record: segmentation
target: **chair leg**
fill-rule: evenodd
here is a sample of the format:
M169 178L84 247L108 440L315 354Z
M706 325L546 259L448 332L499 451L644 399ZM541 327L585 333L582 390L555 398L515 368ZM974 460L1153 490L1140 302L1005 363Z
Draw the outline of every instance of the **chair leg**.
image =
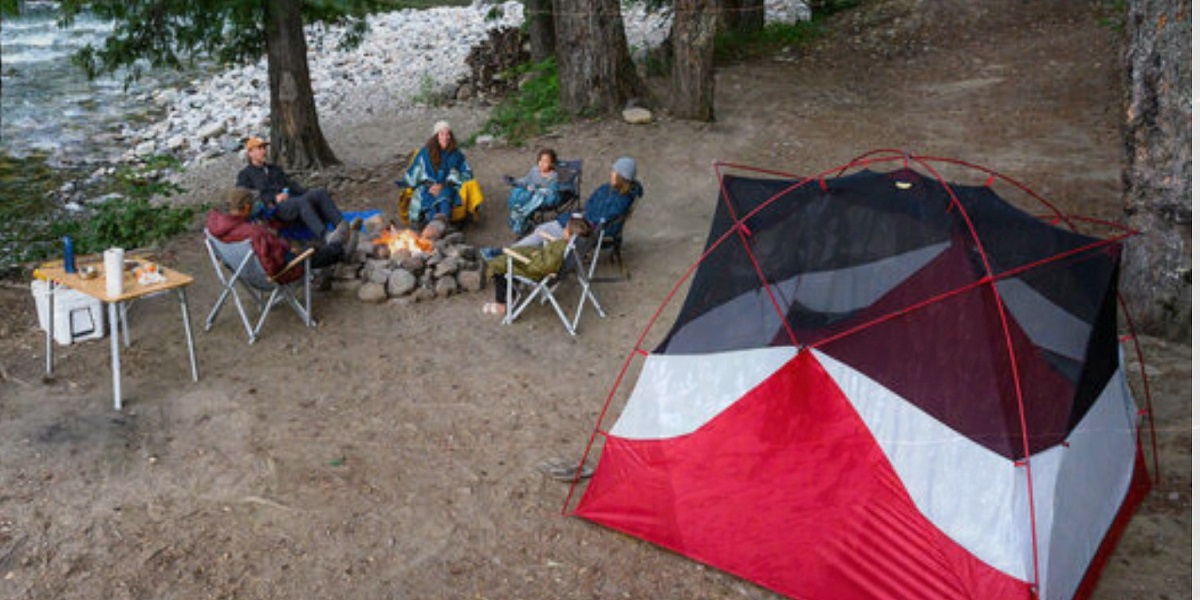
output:
M551 304L558 316L564 327L572 337L576 335L574 323L567 318L553 294L547 292L544 296Z

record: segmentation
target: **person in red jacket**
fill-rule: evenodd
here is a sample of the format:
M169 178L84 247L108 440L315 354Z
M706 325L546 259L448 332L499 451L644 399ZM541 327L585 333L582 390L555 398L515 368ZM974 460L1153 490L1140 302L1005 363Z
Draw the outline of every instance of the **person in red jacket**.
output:
M226 213L213 208L206 217L206 229L223 242L237 242L249 239L259 261L268 275L273 276L297 256L288 243L273 230L264 224L250 221L250 217L257 194L254 190L236 186L226 193ZM316 250L312 258L312 267L317 268L329 266L341 261L350 262L357 244L357 227L338 227L338 235ZM304 272L300 269L293 269L278 278L280 283L287 283L298 279Z

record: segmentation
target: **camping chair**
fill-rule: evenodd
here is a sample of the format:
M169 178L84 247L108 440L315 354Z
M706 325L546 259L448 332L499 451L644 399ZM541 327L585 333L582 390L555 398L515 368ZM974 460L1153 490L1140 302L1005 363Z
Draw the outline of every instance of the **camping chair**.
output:
M251 344L255 342L270 310L277 304L285 302L294 310L304 324L310 328L316 325L311 312L311 285L312 275L311 258L316 250L310 248L295 258L273 276L267 274L254 251L250 240L235 242L223 242L205 229L205 242L211 262L222 287L219 297L206 318L205 330L209 331L227 299L232 297ZM258 305L259 316L256 324L252 326L238 290L239 284ZM288 283L279 283L277 278L298 268L304 268L303 277ZM303 304L296 296L297 287L303 287Z
M514 262L529 262L528 258L508 248L503 249L507 263L506 277L507 283L506 305L509 309L502 320L502 324L510 325L536 300L543 304L549 301L569 335L576 336L577 326L585 305L589 300L601 318L607 316L591 288L584 264L576 247L577 238L573 238L566 246L562 263L558 271L536 280L514 273ZM562 281L574 273L580 286L580 296L578 305L572 320L568 318L555 295Z
M535 210L531 216L531 221L535 225L556 217L565 212L577 212L580 208L583 159L568 159L556 162L556 170L558 174L558 196L556 202L551 205L544 205Z
M595 279L595 272L601 254L607 252L609 256L609 261L617 264L624 279L628 280L631 277L622 257L623 237L623 230L625 225L632 216L637 205L636 196L625 214L608 221L601 221L595 226L590 243L586 246L589 250L587 258L588 262L587 279L591 282L609 281L609 279Z

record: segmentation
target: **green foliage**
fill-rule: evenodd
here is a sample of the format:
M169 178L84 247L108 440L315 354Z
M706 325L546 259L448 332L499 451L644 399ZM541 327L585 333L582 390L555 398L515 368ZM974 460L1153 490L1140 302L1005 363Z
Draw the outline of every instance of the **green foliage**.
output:
M72 234L78 253L99 252L110 247L137 248L158 243L189 229L196 214L195 207L176 207L150 202L155 197L168 198L185 190L179 186L164 179L164 175L178 168L179 162L172 156L156 156L139 165L119 167L109 182L109 193L118 196L98 206L87 218L67 221L54 228L55 238Z
M157 198L168 198L183 191L181 187L166 180L165 175L178 168L178 161L170 156L149 158L144 164L119 168L111 177L89 192L112 197L95 207L76 212L53 208L44 198L62 185L69 174L45 167L39 158L20 161L0 161L0 180L22 184L10 187L9 192L19 192L0 206L0 246L4 251L0 263L0 270L10 270L18 264L60 257L62 250L61 237L72 236L77 254L98 253L109 247L139 248L156 244L190 229L199 209L190 206L178 207L153 202ZM21 179L9 178L8 173L14 166L23 169Z
M419 91L413 96L412 101L416 104L422 104L436 107L446 105L446 99L439 89L433 76L428 73L424 73L421 78L418 89Z
M553 58L549 58L535 65L525 65L506 75L521 79L528 74L533 74L521 87L517 94L506 99L494 108L491 116L483 128L483 132L505 138L509 143L519 146L529 139L545 133L554 126L568 121L568 117L559 107L559 83L556 65Z
M19 159L0 154L0 187L4 190L3 199L0 203L0 272L8 271L18 264L49 255L53 239L48 231L56 216L50 210L45 198L71 179L71 173L50 168L45 164L45 155L34 155Z
M63 0L60 4L60 25L68 27L79 13L89 10L99 18L114 21L114 28L101 47L85 46L74 56L74 60L91 77L124 69L127 79L138 79L147 66L156 69L177 69L192 65L198 60L215 60L221 62L243 62L259 58L265 50L267 3L255 0L209 0L202 2L191 0ZM340 43L347 48L360 42L366 30L365 17L373 11L395 8L396 2L385 0L300 0L299 4L303 22L344 25L346 33Z
M1111 0L1101 7L1100 24L1118 34L1124 33L1126 19L1128 12L1128 3L1124 0Z
M720 32L715 40L714 55L717 63L725 63L768 55L787 49L796 49L809 45L820 37L822 30L819 22L805 22L801 21L793 24L779 23L768 24L760 31L750 35L727 32Z

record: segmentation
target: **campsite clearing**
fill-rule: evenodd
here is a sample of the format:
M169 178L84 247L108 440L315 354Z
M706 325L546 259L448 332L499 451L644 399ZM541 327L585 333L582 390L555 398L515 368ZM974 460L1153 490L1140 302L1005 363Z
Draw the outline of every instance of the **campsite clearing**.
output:
M718 75L716 123L587 121L565 127L543 143L585 161L584 189L596 187L617 155L636 156L647 194L627 230L625 257L633 278L596 286L609 318L584 315L577 339L566 335L551 310L533 311L508 328L479 313L491 290L432 303L364 305L347 293L325 293L315 299L320 326L309 332L285 311L278 311L252 347L234 319L220 320L212 332L197 331L200 381L190 382L184 345L163 342L178 337L178 307L163 302L131 309L132 347L122 355L126 410L113 412L105 353L83 345L58 349L55 380L43 383L43 344L26 281L0 287L0 595L14 599L250 598L775 598L766 590L643 542L559 514L567 489L537 469L548 458L577 458L629 350L669 286L697 259L718 195L711 161L727 160L798 173L844 162L869 149L895 147L985 164L1018 178L1065 210L1115 220L1121 217L1121 68L1117 33L1103 24L1105 2L875 0L844 15L814 53L782 55L723 68ZM1105 573L1095 599L1191 598L1191 347L1143 338L1157 418L1160 482L1139 510ZM400 150L419 143L439 117L467 132L487 118L483 108L458 107L382 117L325 132L347 168L324 176L348 208L393 210ZM501 175L525 172L536 148L475 147L467 152L488 197L485 220L471 235L480 245L507 243ZM189 295L196 325L218 290L197 231L159 252L160 262L197 276ZM188 201L203 202L235 175L234 158L190 174Z

